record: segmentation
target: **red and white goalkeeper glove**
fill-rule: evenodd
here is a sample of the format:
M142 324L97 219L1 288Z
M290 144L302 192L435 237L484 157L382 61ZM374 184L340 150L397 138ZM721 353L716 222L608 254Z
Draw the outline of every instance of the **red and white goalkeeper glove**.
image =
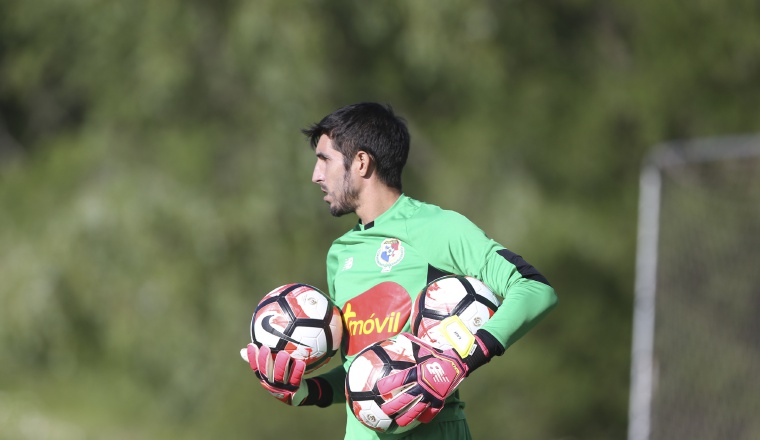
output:
M405 337L411 341L417 365L395 373L379 380L377 384L379 393L395 395L381 406L382 411L392 418L401 426L405 426L417 420L423 423L430 422L443 407L445 401L468 375L477 368L489 362L492 357L503 353L504 349L493 336L482 330L473 335L466 329L466 340L464 344L452 344L462 351L452 349L441 350L408 333L402 333L398 337Z
M247 349L241 350L241 357L249 362L250 366L265 389L276 398L286 404L296 406L300 405L308 395L308 386L302 381L305 369L305 361L294 359L285 351L279 351L274 358L269 347L263 345L259 348L253 344L248 344Z

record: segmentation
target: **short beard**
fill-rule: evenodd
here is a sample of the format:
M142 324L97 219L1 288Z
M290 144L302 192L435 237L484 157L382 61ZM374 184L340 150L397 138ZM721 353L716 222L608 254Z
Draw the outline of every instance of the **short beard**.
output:
M355 212L357 207L359 195L359 191L351 185L350 173L346 171L344 178L342 190L339 197L336 197L335 205L330 205L330 212L333 217L338 217Z

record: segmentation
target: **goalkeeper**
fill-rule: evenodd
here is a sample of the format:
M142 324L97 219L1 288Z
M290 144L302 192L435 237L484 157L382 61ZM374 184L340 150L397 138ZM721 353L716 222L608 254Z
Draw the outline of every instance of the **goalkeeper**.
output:
M402 192L401 175L408 156L410 137L404 120L394 114L390 107L375 103L358 103L337 110L303 131L317 156L311 181L320 186L332 215L357 214L358 222L352 229L334 241L327 255L327 283L330 297L342 309L348 336L341 349L343 365L319 376L302 379L303 364L282 352L273 360L269 354L249 344L248 359L262 385L279 399L291 405L345 405L347 414L346 439L471 439L457 387L461 380L494 357L501 354L535 325L557 302L556 294L546 279L520 256L489 238L463 215L412 199ZM345 375L354 357L367 345L409 331L412 302L429 281L448 274L472 276L482 281L504 299L502 305L474 336L474 351L461 354L453 350L442 352L415 339L421 353L434 353L457 367L444 371L449 386L433 389L416 382L419 376L411 369L388 377L382 387L405 387L406 392L381 408L403 426L416 420L424 423L410 431L396 435L376 432L364 426L345 403Z

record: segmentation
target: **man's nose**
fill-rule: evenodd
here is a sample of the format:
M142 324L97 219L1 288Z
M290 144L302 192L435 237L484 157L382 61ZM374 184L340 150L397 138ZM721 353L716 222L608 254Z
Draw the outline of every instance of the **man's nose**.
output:
M317 163L314 168L312 176L312 182L317 184L322 181L324 180L324 175L318 163Z

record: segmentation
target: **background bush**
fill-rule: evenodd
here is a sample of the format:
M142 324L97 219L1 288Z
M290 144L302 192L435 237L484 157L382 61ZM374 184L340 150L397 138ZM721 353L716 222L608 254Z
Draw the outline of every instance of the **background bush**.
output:
M339 438L343 436L344 408L288 408L275 402L259 386L236 352L245 345L251 312L265 292L290 281L325 286L324 257L331 240L353 225L354 218L331 219L310 176L315 157L298 131L341 105L368 100L390 103L409 123L414 144L404 180L406 194L465 214L501 243L526 257L548 277L560 295L561 306L527 337L461 388L476 438L562 439L623 439L626 430L638 176L641 160L652 145L665 140L758 131L760 92L760 10L755 2L560 1L551 3L467 1L199 1L125 2L0 0L0 383L0 430L5 438L91 439L204 438Z

